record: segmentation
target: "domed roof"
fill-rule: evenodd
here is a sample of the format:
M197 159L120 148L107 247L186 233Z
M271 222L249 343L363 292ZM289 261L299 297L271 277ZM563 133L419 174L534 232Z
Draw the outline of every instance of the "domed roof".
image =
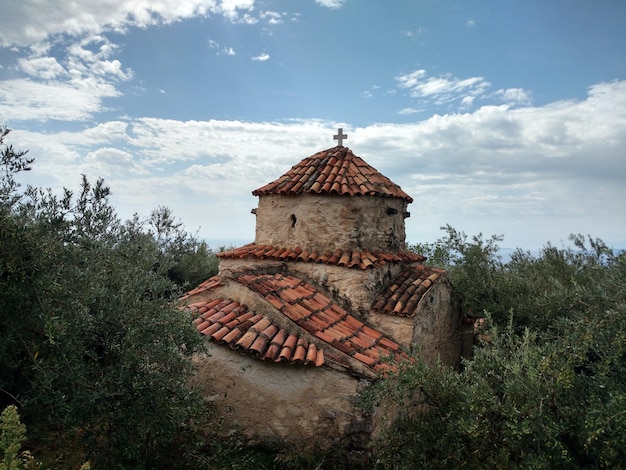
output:
M252 192L255 196L271 194L294 195L305 193L326 194L334 194L346 196L378 196L403 199L410 203L414 200L407 194L400 187L352 152L349 148L339 145L335 147L319 152L302 160L283 175L272 182Z

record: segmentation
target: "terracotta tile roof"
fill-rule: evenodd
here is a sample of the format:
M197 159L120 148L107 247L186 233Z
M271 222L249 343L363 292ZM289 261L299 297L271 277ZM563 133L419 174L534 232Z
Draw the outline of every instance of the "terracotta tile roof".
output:
M221 285L219 276L213 276L199 285L195 288L185 293L183 297L178 300L184 300L190 297L212 289Z
M423 262L426 258L413 252L407 251L394 253L372 252L368 250L361 251L341 250L342 249L320 251L303 249L298 247L294 249L276 247L269 245L259 245L252 243L240 247L216 254L222 258L245 258L252 257L262 259L285 260L299 261L335 265L364 270L369 268L378 267L390 263Z
M405 356L397 343L352 316L313 286L295 277L281 274L246 274L238 276L235 280L263 296L272 305L299 326L322 341L371 368L377 371L385 371L389 366L383 361L384 356L397 358Z
M298 334L290 334L285 330L274 324L266 317L249 310L247 306L235 301L224 299L213 299L189 305L186 307L199 316L193 321L200 332L218 343L226 345L233 349L238 350L252 354L262 360L310 365L318 367L325 363L324 352Z
M318 153L304 159L275 181L255 190L252 194L256 196L267 194L288 194L292 195L304 193L329 194L334 194L350 196L367 195L399 198L404 199L410 203L414 200L396 184L372 167L346 147L338 146Z
M446 271L439 269L420 265L404 269L394 280L393 284L384 288L374 302L372 308L373 312L391 314L401 316L411 317L415 315L417 305L425 293L433 283L446 276Z

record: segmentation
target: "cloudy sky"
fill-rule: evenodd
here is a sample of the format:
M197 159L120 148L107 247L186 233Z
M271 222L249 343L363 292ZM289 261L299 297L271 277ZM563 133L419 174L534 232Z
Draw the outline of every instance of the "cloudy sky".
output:
M77 188L83 173L93 180L102 176L114 192L111 200L124 220L136 213L146 217L157 206L168 206L188 229L215 246L253 242L257 199L250 192L278 177L303 158L335 145L332 136L340 126L350 137L343 143L415 198L407 224L407 242L432 242L444 234L439 228L446 223L469 234L504 234L503 247L535 249L549 241L560 246L571 233L591 234L615 247L626 248L626 3L622 0L509 0L505 1L375 0L24 0L4 2L0 19L0 123L14 129L9 142L37 157L33 171L21 177L22 182L50 188Z

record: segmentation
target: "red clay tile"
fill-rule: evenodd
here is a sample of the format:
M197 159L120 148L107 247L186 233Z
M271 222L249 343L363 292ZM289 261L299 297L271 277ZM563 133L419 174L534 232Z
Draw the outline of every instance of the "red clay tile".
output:
M360 260L361 262L360 256L360 252L356 251L352 251L352 256L349 262L348 263L348 267L360 267Z
M299 248L293 250L265 245L259 246L253 243L244 246L239 249L218 253L217 256L221 258L235 258L255 257L259 259L296 260L313 263L322 263L348 267L356 269L368 269L390 263L411 263L423 261L427 258L412 252L380 253L336 250L332 254L330 250L320 252L315 250L310 251Z
M262 359L266 360L270 360L274 361L278 360L278 354L280 353L280 349L281 349L277 344L271 343L265 352L262 357Z
M400 349L399 345L385 337L383 337L378 340L378 344L379 344L384 347L395 352L399 351Z
M250 329L239 338L235 344L236 347L241 347L239 348L248 350L257 337L257 333L254 329ZM229 343L232 342L228 340L228 335L224 339L224 341ZM235 332L240 330L232 330L231 333Z
M196 323L194 320L194 322L197 329L201 332L205 329L212 325L211 323L205 320L201 320L201 321Z
M346 315L345 317L345 321L347 325L356 331L363 327L363 323L354 317L350 315Z
M314 363L317 361L318 351L315 345L314 344L310 344L308 349L306 353L305 362L306 363Z
M236 318L238 316L238 312L232 311L230 311L223 317L219 319L220 323L225 324ZM226 309L221 312L226 313Z
M348 325L344 320L343 322L339 322L335 323L332 327L330 327L325 331L332 331L337 332L337 333L342 335L342 337L348 337L352 336L355 332L355 330Z
M275 345L282 348L283 344L284 344L286 339L287 339L287 332L283 329L279 329L279 331L274 336L271 340L271 345Z
M285 305L285 303L280 299L274 295L269 295L265 297L271 305L272 304L276 309L281 310Z
M296 345L296 348L293 355L292 360L293 361L300 362L304 362L306 356L306 352L308 347L308 343L303 338L299 338Z
M334 338L323 331L322 330L318 330L313 333L314 335L323 341L330 344L336 338Z
M366 339L362 337L353 336L345 341L350 345L354 351L364 351L370 348L374 345L374 341L370 339Z
M268 338L261 335L259 335L252 344L249 349L254 352L258 355L262 355L266 349L266 348L268 344Z
M227 344L236 343L237 340L242 336L242 332L238 329L234 329L230 331L224 336L223 336L221 341L225 342Z
M229 325L233 324L242 324L246 322L256 316L253 311L247 311L247 308L246 311L242 311L238 317L227 325L231 326ZM259 321L256 319L254 319L254 322Z
M343 319L343 317L337 314L330 309L323 311L319 311L314 314L314 317L319 318L322 322L328 326L332 325Z
M303 320L309 317L313 313L305 307L299 304L292 304L286 306L282 311L287 317L296 322Z
M324 354L323 350L319 349L317 351L316 358L314 362L315 367L319 367L324 364L325 360Z
M355 350L348 344L343 341L340 340L336 340L331 343L331 345L340 351L348 355L351 355L355 353Z
M221 328L223 326L219 323L214 323L208 327L204 327L198 326L198 330L203 334L207 336L211 336Z
M344 252L340 259L338 263L339 266L347 266L350 260L351 256L351 252L345 251L347 252Z
M270 340L276 335L279 329L276 325L271 324L261 332L260 335Z
M362 329L362 332L366 335L372 338L378 339L382 337L382 333L379 332L369 327L364 325Z
M410 317L414 316L416 312L416 308L420 300L432 285L445 277L445 271L433 268L426 267L422 265L418 265L405 268L394 280L393 284L383 287L373 303L372 310L375 312Z
M222 340L224 336L225 336L232 331L231 330L225 327L221 327L219 330L211 335L212 338L219 342L220 341Z
M295 347L298 339L297 335L293 334L290 334L284 342L283 345L283 349L288 349L290 352L289 351L290 357L294 350L295 352Z
M353 153L349 148L339 146L315 154L294 165L289 171L276 180L254 191L253 195L257 196L265 194L299 194L305 192L312 192L316 193L336 191L338 193L348 195L371 195L400 198L410 202L414 201L401 188ZM363 189L363 184L367 184L367 188Z
M371 367L377 364L379 361L371 357L370 357L358 352L356 352L353 357L361 362L362 362Z

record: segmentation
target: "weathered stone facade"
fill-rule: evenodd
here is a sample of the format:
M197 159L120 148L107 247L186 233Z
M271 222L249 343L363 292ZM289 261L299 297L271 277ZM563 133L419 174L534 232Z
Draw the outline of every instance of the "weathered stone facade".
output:
M444 271L422 265L424 258L405 250L405 221L411 197L345 147L339 146L306 158L277 180L252 192L260 198L256 213L256 242L220 254L219 274L186 295L182 301L198 315L196 325L211 341L210 357L197 358L200 369L196 379L206 387L207 394L224 415L225 431L237 431L252 442L279 442L297 445L327 445L339 439L348 439L357 446L365 444L379 418L362 414L354 405L360 389L389 367L385 355L402 361L404 348L419 343L423 357L428 360L438 357L452 366L458 365L461 354L461 320L456 298Z
M296 195L280 195L272 194L259 196L259 204L255 214L257 218L255 243L261 245L272 245L290 248L301 246L326 249L330 246L335 248L380 251L399 251L405 249L405 229L404 218L407 214L407 203L404 199L373 196L364 196L348 197L331 194L321 195L305 193Z

